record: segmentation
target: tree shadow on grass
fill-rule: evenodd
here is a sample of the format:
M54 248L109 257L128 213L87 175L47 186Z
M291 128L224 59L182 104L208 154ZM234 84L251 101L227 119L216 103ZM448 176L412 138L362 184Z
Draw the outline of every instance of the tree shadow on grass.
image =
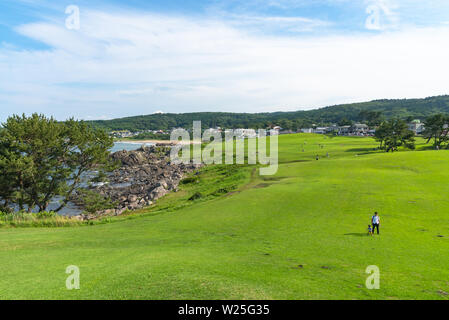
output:
M418 145L416 146L420 148L417 148L416 151L437 151L437 149L432 145ZM440 151L447 151L448 149L447 147L444 147L440 148Z
M345 152L357 152L374 153L379 153L379 149L374 147L369 148L365 147L366 148L353 148L345 150Z
M344 235L347 236L351 236L366 237L367 235L367 233L348 233Z

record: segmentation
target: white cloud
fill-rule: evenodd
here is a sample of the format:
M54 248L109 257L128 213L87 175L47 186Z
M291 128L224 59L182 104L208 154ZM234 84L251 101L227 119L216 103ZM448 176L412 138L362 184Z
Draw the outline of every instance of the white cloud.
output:
M277 16L265 16L243 15L222 15L226 17L233 26L243 26L261 31L259 30L266 30L274 32L278 31L284 33L289 32L293 33L298 32L307 32L331 26L331 22L318 19L312 19L303 17Z
M71 115L81 117L93 116L108 117L152 113L162 108L167 112L216 111L251 112L289 110L381 98L421 97L447 93L447 83L449 47L449 31L448 27L400 30L371 35L364 34L331 36L275 36L250 34L225 21L148 14L87 11L82 13L80 31L72 31L52 22L43 22L21 26L17 30L22 34L50 45L53 49L45 51L20 51L12 47L0 48L0 106L0 118L14 112L47 112L63 119Z

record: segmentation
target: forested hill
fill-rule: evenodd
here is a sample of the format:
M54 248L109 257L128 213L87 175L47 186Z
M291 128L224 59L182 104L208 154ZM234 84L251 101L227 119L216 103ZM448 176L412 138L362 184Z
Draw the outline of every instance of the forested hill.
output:
M386 100L379 100L368 102L338 105L306 111L263 113L252 114L246 113L233 113L211 112L176 114L157 114L124 118L119 119L91 122L96 126L102 127L108 130L128 130L132 131L143 130L167 130L177 127L191 128L193 121L201 120L204 128L216 127L231 128L264 128L270 125L278 125L288 129L304 128L313 125L325 125L335 123L346 124L347 122L368 121L373 118L393 118L398 117L405 120L419 119L423 120L430 115L437 113L449 113L449 95L418 99Z

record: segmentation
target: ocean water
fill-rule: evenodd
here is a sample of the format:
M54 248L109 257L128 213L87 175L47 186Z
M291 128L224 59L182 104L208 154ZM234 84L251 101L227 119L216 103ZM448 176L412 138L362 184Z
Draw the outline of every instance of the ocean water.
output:
M136 150L143 146L151 146L155 144L151 143L144 143L144 144L137 142L116 142L118 143L114 143L114 145L112 149L111 148L111 153L124 150L129 151L131 151Z

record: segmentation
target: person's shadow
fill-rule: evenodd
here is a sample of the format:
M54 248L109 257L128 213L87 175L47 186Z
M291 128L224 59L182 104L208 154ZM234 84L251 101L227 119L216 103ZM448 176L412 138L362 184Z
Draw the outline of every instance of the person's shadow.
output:
M344 235L347 236L356 236L360 237L367 236L367 233L348 233Z

